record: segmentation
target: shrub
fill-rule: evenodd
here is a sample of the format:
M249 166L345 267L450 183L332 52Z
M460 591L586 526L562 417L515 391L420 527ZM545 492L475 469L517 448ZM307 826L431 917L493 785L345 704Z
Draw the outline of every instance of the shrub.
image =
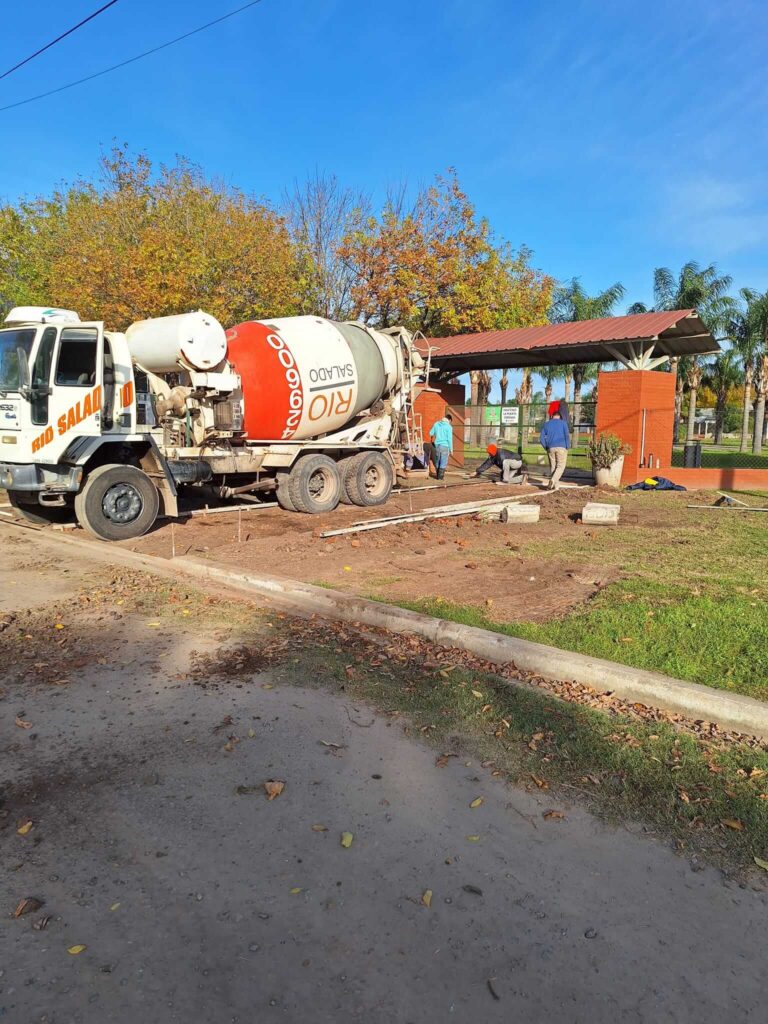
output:
M590 442L588 446L588 454L595 469L609 469L620 457L631 453L631 448L615 435L611 433L604 432Z

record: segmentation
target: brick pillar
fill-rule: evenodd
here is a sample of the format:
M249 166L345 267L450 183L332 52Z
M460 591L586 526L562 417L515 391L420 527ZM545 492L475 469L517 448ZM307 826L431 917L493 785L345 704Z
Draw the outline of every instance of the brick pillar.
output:
M429 432L433 424L444 416L446 412L450 412L453 419L453 453L449 461L450 466L464 466L465 389L463 385L451 383L439 384L434 391L425 391L418 396L414 405L414 412L421 414L425 442L429 440Z
M600 371L598 379L598 395L596 421L597 434L608 432L615 434L632 447L631 453L625 457L622 479L622 484L629 484L658 473L669 477L672 456L675 394L675 374L651 371L622 370L618 371ZM652 454L653 466L647 462Z

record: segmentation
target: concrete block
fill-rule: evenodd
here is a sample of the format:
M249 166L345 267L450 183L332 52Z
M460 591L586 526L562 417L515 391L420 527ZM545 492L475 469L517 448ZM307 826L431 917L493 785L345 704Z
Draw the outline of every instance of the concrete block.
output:
M498 517L502 523L514 522L515 523L535 523L539 521L541 508L536 504L510 504L502 508Z
M617 525L618 523L621 506L620 505L589 502L583 507L582 516L582 522L586 525Z

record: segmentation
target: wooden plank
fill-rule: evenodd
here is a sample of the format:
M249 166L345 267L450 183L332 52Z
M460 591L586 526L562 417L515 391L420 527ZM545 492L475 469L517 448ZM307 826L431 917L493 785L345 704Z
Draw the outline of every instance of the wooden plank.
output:
M277 502L265 503L259 505L249 504L225 507L194 510L187 512L181 514L178 518L194 517L238 511L239 512L250 512L279 507Z
M747 512L768 512L768 508L764 507L754 507L748 506L742 507L738 506L734 507L730 507L725 505L698 505L690 504L686 506L691 509L713 510L730 512L734 513Z

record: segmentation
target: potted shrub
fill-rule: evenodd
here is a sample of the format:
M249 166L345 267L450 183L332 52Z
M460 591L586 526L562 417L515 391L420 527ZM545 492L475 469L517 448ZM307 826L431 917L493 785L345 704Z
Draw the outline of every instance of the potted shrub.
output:
M592 463L595 481L598 486L620 487L624 457L631 452L631 447L612 433L604 432L590 442L588 446L588 453Z

